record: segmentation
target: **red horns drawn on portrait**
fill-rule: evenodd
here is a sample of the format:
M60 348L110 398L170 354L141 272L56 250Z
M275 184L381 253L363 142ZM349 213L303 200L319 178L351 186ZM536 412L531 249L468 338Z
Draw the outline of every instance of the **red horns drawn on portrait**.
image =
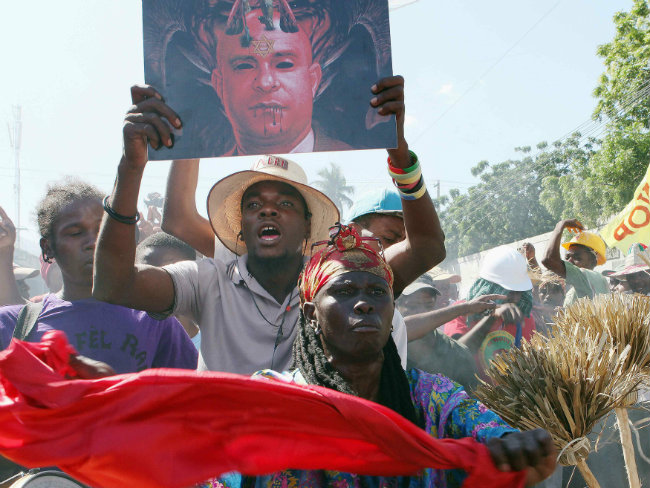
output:
M258 18L269 30L273 30L273 12L278 11L280 15L280 29L288 34L301 29L310 37L314 60L323 66L323 78L316 97L326 90L336 74L333 65L350 46L350 33L354 31L364 32L372 41L375 52L367 54L374 58L374 67L378 77L391 62L390 43L390 33L388 24L382 21L388 7L375 0L295 0L290 3L286 0L203 0L199 2L180 2L176 0L155 0L156 9L150 12L151 27L147 33L147 38L151 43L152 52L158 53L154 71L164 87L166 83L165 69L168 44L180 33L183 40L181 51L191 64L207 77L202 83L208 84L208 77L215 67L216 38L211 33L217 28L231 35L246 35L246 15L255 8L263 12ZM193 50L199 51L198 57Z
M252 11L250 0L235 0L227 20L225 33L228 35L235 35L242 34L241 41L242 46L246 47L249 46L252 39L250 35L247 23L246 15ZM280 14L280 27L283 32L290 33L298 32L299 28L295 17L290 6L286 0L277 0L278 7ZM258 18L259 22L265 25L265 29L270 31L275 29L274 22L274 4L277 2L273 0L259 0L259 7L262 13Z

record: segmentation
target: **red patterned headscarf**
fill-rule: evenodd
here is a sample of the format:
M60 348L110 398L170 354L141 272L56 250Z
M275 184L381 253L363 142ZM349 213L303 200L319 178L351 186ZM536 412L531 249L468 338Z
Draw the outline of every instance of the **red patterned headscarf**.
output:
M300 277L299 283L301 303L312 301L320 289L332 279L337 276L351 271L362 271L374 274L385 279L392 291L393 281L393 274L391 269L380 252L374 249L369 243L372 239L362 238L353 227L339 224L331 229L336 232L325 245L325 247L313 254L310 260L306 265Z

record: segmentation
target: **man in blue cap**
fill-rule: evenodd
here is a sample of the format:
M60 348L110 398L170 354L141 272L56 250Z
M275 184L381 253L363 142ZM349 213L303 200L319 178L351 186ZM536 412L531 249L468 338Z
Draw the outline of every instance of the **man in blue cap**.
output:
M354 223L371 233L380 240L385 249L397 243L404 241L406 237L406 231L403 216L401 198L395 190L387 189L377 190L365 194L354 204L350 210L349 222Z

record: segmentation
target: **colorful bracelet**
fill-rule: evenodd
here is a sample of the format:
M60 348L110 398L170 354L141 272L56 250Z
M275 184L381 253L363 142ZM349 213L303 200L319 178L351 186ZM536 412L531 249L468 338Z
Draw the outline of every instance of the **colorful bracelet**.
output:
M140 213L136 212L135 216L131 217L122 215L118 213L110 206L108 202L109 196L107 195L103 201L103 207L105 212L113 219L121 223L129 225L133 225L137 223L140 219Z
M400 197L401 199L406 200L416 200L424 196L427 190L426 186L423 179L422 180L422 184L421 186L416 192L412 193L405 193L401 191L399 191Z
M400 174L404 174L409 173L419 168L419 163L417 155L413 151L409 150L409 159L411 163L411 166L407 168L398 168L393 166L389 156L387 161L389 167L389 171L391 170L395 173Z
M421 172L418 167L418 170L413 172L406 175L396 175L389 170L389 174L390 174L394 182L399 185L410 185L417 182L422 176Z
M390 158L388 160L388 171L391 178L398 183L403 184L408 184L416 182L421 175L421 168L417 156L411 151L409 151L410 159L413 164L406 168L397 168L392 166Z
M412 165L406 168L397 168L392 166L390 158L388 158L388 171L400 195L403 200L415 200L421 198L426 192L426 187L417 155L413 152L409 150L409 154Z
M399 189L397 190L403 191L408 193L408 190L416 191L416 190L418 186L422 180L422 178L419 179L413 183L409 184L399 184L395 183L395 186Z

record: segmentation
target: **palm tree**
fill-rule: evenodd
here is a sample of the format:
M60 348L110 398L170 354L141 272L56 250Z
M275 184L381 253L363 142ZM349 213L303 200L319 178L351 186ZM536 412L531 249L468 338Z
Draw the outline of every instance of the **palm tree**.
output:
M354 192L354 187L347 185L346 180L339 166L330 162L330 167L319 170L317 174L321 179L313 182L313 184L320 188L335 204L341 212L344 205L348 207L352 206L353 202L350 197Z

